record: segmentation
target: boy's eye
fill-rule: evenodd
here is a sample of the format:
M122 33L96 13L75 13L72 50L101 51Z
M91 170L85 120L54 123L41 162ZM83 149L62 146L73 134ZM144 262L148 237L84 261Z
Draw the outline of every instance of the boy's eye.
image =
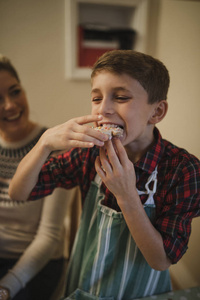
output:
M127 96L123 96L113 95L112 97L112 101L124 102L128 101L131 97ZM102 101L103 97L99 96L101 97L94 97L92 98L92 102L98 102Z
M123 102L124 101L126 101L130 99L130 97L124 96L116 96L116 99Z
M92 102L98 102L102 100L102 98L98 97L96 97L92 99Z

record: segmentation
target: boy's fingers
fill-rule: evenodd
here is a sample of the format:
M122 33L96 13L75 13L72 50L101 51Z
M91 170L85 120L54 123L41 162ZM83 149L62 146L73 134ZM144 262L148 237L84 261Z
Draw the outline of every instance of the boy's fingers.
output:
M111 140L110 140L106 142L105 145L105 149L106 149L109 161L112 167L115 168L113 167L119 168L119 160L116 150L114 149L114 145L113 145Z
M96 122L102 119L102 116L100 115L85 115L87 116L78 117L73 120L76 120L77 123L81 125L93 122Z
M107 157L106 155L105 148L103 147L101 148L100 148L99 152L100 162L103 169L104 170L106 170L108 172L112 171L112 167L110 166L110 162L109 162Z
M93 129L88 127L85 125L78 125L77 123L73 126L73 130L70 136L70 139L74 140L87 141L92 142L98 146L103 146L105 141L107 140L107 136L98 132L94 131Z
M113 149L115 149L115 151L120 162L123 167L127 161L128 158L127 153L119 138L113 138L112 143L113 141Z
M77 118L76 121L73 125L73 129L72 127L73 132L78 133L80 133L86 136L89 136L95 139L101 140L102 141L106 141L108 140L108 136L105 134L95 130L91 127L86 124L82 123L82 126L79 122L78 124Z
M102 179L105 178L105 174L106 175L103 169L101 163L100 158L101 157L97 156L95 162L95 168L98 174Z

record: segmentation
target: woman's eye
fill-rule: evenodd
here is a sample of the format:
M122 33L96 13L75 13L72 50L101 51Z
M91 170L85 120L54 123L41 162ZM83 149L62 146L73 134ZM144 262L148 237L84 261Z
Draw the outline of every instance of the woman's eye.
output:
M20 94L21 92L21 90L19 89L17 89L10 92L11 97L12 96L16 96Z

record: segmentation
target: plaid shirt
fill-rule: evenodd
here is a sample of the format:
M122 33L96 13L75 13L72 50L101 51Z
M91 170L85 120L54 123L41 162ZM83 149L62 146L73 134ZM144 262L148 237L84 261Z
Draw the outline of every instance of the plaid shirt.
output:
M179 148L167 141L163 140L157 128L154 129L155 142L151 149L135 164L135 169L137 181L137 190L145 191L145 185L151 173L158 165L157 186L157 190L154 196L154 200L156 205L156 217L154 221L155 228L159 231L162 236L165 250L172 263L176 263L186 251L189 238L191 231L191 224L192 218L200 215L200 163L198 159L183 149ZM71 188L79 185L81 190L83 204L91 182L94 178L96 174L94 163L99 149L95 147L93 148L81 149L77 148L56 157L51 157L48 162L44 165L39 176L38 182L31 194L30 200L34 200L45 196L51 193L55 187ZM105 195L104 204L114 209L119 210L116 200L112 193L102 184L102 189ZM143 204L147 199L147 195L140 195Z

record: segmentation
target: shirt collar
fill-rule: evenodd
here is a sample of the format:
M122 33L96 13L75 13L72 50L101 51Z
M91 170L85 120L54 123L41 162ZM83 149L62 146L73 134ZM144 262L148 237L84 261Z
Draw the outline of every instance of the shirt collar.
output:
M162 137L158 129L155 126L154 131L154 136L155 140L153 145L152 146L141 159L137 162L136 161L135 167L139 168L150 174L154 171L155 168L159 163L164 152L165 147L164 144Z

